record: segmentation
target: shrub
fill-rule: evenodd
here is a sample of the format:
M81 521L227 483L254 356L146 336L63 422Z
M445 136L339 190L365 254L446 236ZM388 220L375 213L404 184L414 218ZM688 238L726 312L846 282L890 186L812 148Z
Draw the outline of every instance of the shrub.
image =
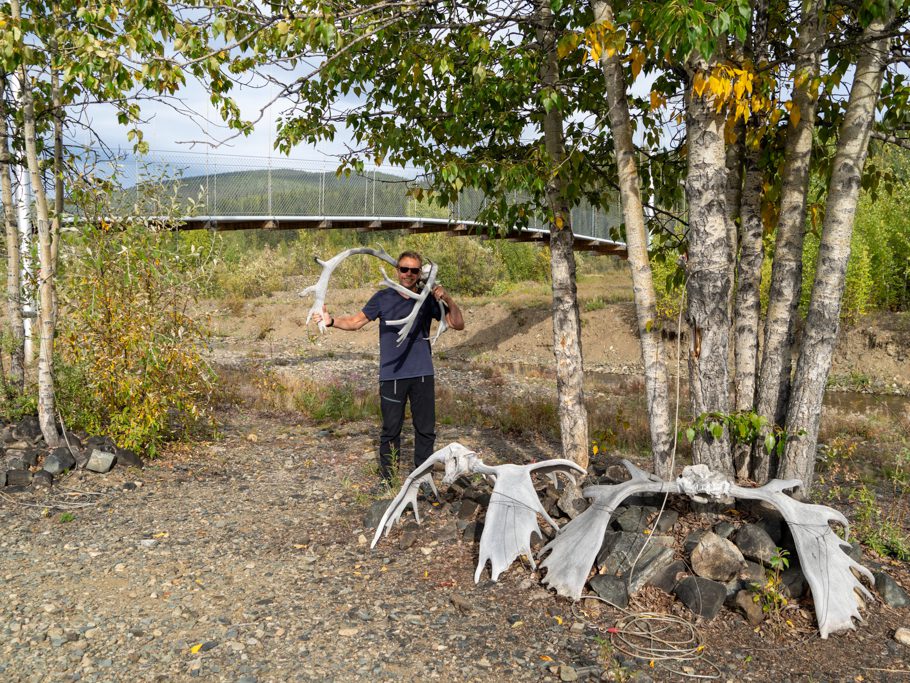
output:
M60 287L61 315L58 332L58 404L69 426L111 435L119 445L154 454L162 441L193 425L208 423L207 402L214 377L202 354L206 339L206 327L186 313L211 251L188 247L177 236L138 222L104 223L97 216L109 216L103 196L94 186L77 187L74 198L98 211L78 227L67 247L66 271Z

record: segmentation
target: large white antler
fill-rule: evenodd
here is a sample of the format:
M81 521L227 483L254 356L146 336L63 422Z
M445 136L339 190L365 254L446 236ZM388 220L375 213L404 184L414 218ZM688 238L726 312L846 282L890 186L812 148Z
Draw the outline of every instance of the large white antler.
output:
M316 262L324 268L316 284L306 288L298 294L302 297L315 293L315 300L308 313L305 324L308 325L314 313L321 313L324 306L329 280L333 272L343 260L354 254L368 254L381 259L396 267L398 262L382 248L376 249L365 247L346 249L327 261L316 258ZM319 330L324 333L326 329L324 320L319 322Z
M766 501L779 511L791 530L802 570L811 589L821 638L854 627L853 618L862 619L859 610L863 597L871 599L871 592L857 579L856 572L873 582L872 574L846 554L843 548L844 543L829 526L830 521L840 522L849 531L847 518L832 508L800 502L782 492L803 485L799 480L774 480L759 488L746 488L733 485L722 474L712 471L704 465L688 466L675 481L665 482L623 460L633 478L617 485L587 487L583 496L593 499L590 507L566 526L540 553L551 552L540 565L548 570L544 581L560 594L576 599L580 598L589 571L599 550L612 513L625 498L635 493L652 492L679 493L700 501L730 497Z
M870 584L875 584L871 572L848 556L843 548L849 533L849 523L845 516L830 507L800 502L784 494L783 490L802 486L801 480L773 480L761 487L753 489L731 486L731 494L738 498L762 500L772 505L780 512L790 528L803 573L810 587L821 638L826 639L829 634L855 628L853 619L863 620L859 610L864 598L872 600L873 596L857 577L856 573L866 577ZM829 525L830 520L844 525L845 539L839 538Z
M537 520L538 513L553 529L558 530L558 525L547 513L540 502L531 479L531 473L537 471L548 474L562 472L571 478L575 474L584 475L585 470L569 460L555 459L521 466L512 464L489 466L482 462L474 452L455 442L436 452L419 468L410 475L378 524L371 547L375 546L381 536L392 528L408 505L414 509L416 522L420 523L417 505L417 490L420 483L426 481L432 485L431 467L436 462L445 462L446 472L443 482L450 484L463 474L480 473L492 479L494 483L480 541L479 558L475 573L475 582L479 581L480 575L489 561L491 567L491 577L493 581L521 555L527 556L533 568L534 562L530 546L532 534L542 535Z

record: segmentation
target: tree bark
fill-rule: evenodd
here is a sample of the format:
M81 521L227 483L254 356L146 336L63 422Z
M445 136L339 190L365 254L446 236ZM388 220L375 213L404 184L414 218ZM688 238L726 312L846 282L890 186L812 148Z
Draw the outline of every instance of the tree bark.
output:
M690 395L693 418L710 412L729 413L728 374L730 266L732 255L729 244L726 203L726 176L724 138L724 114L716 111L713 100L698 96L690 86L687 103L687 148L688 162L686 186L689 221L687 279L688 303L686 317L691 331L689 353ZM729 476L733 474L728 434L725 428L719 439L703 431L698 434L693 445L693 460Z
M23 113L23 131L27 162L36 202L40 269L39 273L40 335L38 373L38 417L44 439L49 447L60 446L61 440L56 424L55 392L53 370L53 360L56 314L55 276L52 257L51 233L46 192L41 182L38 155L35 110L27 72L24 66L20 68L21 86L20 96ZM12 18L17 22L21 20L18 0L10 0Z
M837 334L855 214L875 111L888 58L889 40L884 34L886 23L877 18L866 28L844 119L839 131L838 144L827 194L827 203L812 294L786 422L789 437L778 475L782 478L797 478L803 481L803 495L807 495L812 487L819 422L824 392Z
M637 326L645 372L645 384L652 450L655 473L666 480L673 476L673 429L669 405L668 376L664 350L657 322L655 289L647 251L648 245L631 124L626 92L626 85L619 55L609 56L605 50L601 57L601 65L606 81L609 118L617 164L620 196L624 222L626 227L626 244L633 286ZM594 22L613 21L612 7L609 2L592 2Z
M734 405L737 412L753 411L755 407L758 364L758 338L761 307L760 300L761 277L763 257L763 226L761 206L764 175L759 162L760 150L757 144L747 144L744 131L743 184L740 199L740 219L736 285L733 313L734 337ZM767 0L755 0L752 4L751 33L746 45L747 56L757 68L765 67L767 60L767 41L768 11ZM734 468L737 479L747 480L751 473L751 444L737 442L733 451ZM759 122L753 117L747 123L747 131Z
M553 223L550 228L551 267L553 306L554 352L556 368L558 408L564 457L587 469L588 463L588 425L583 386L584 381L580 317L577 299L576 272L570 209L565 194L565 179L560 169L566 157L563 118L558 106L553 106L544 116L543 129L545 147L553 169L546 190L548 202L553 215ZM541 26L537 34L544 51L542 85L555 91L559 90L555 32L553 28L553 16L547 2L539 2L538 9Z
M4 219L7 255L7 302L8 322L13 342L11 354L10 379L20 391L24 389L25 374L24 335L21 298L19 229L12 190L8 116L6 105L8 90L7 76L3 74L0 78L0 175L0 189L4 210Z
M804 20L801 24L794 80L793 101L786 145L780 204L780 216L778 221L759 382L757 390L756 411L772 425L781 425L784 421L790 384L794 338L794 324L802 286L802 261L807 197L814 125L818 93L818 78L823 41L824 3L819 0L807 0L804 4ZM771 456L763 447L764 438L759 438L754 446L752 456L752 477L759 483L765 483L774 469Z
M761 214L761 204L763 175L758 162L758 150L751 149L746 152L742 203L736 292L734 305L735 339L734 377L736 411L749 411L754 410L758 356L758 336L760 313L760 292L763 255L763 226ZM737 443L734 449L734 469L738 479L749 479L751 444Z

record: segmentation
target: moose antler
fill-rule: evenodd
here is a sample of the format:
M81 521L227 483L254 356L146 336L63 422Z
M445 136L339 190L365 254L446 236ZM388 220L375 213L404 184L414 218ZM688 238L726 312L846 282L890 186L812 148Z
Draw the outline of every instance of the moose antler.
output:
M512 464L489 466L482 462L474 452L455 442L433 453L425 463L411 473L379 522L371 547L375 546L381 536L392 528L408 505L414 509L416 522L420 523L417 505L417 491L420 483L426 481L432 485L431 468L437 462L444 462L446 469L444 483L452 483L462 474L479 473L493 480L494 484L480 541L479 558L475 573L475 582L479 581L480 576L487 563L491 563L491 577L494 581L519 555L527 556L533 568L534 564L530 543L532 534L542 535L537 520L538 513L555 531L559 528L547 513L539 501L530 474L535 471L546 473L562 472L571 478L573 474L584 474L585 470L571 461L559 459L548 460L521 466Z
M765 501L779 511L791 530L802 569L811 590L821 637L854 627L853 618L861 619L859 609L863 597L871 599L871 594L856 576L855 572L873 582L872 574L843 551L844 543L829 526L830 521L840 522L849 531L847 518L832 508L800 502L783 493L784 490L801 487L801 480L774 480L759 488L746 488L733 485L721 474L701 465L687 466L675 481L665 482L623 460L632 476L630 480L616 485L587 487L582 494L593 501L589 508L566 526L540 553L550 553L540 565L548 570L544 581L562 595L579 599L590 569L600 548L611 515L622 501L630 495L647 492L684 494L696 500L721 499L731 496L743 499Z
M302 298L314 292L315 296L314 302L307 314L305 325L308 325L313 315L322 312L328 287L329 280L334 270L348 257L355 254L368 254L381 259L394 266L397 265L397 261L382 248L376 249L365 247L346 249L327 261L323 261L317 257L314 261L323 267L317 283L306 288L299 293ZM319 331L324 333L326 329L325 322L319 321Z

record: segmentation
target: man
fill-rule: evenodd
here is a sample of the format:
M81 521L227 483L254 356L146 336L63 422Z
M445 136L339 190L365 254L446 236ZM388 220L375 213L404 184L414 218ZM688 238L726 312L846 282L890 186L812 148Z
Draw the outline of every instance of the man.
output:
M415 438L414 467L419 467L434 451L435 437L435 397L434 374L429 340L431 320L441 318L438 304L429 297L423 304L408 336L398 345L399 326L389 325L387 321L406 318L415 304L414 300L391 288L376 292L359 313L345 316L330 316L324 306L322 314L314 314L314 321L326 320L326 326L350 331L358 330L372 320L380 319L380 395L382 422L379 451L380 474L384 483L389 485L400 457L400 437L406 403L410 401ZM416 292L421 275L422 259L416 252L406 251L399 256L397 267L398 282L405 288ZM436 284L432 292L433 296L447 305L446 322L454 330L464 330L464 321L460 309L443 287Z

